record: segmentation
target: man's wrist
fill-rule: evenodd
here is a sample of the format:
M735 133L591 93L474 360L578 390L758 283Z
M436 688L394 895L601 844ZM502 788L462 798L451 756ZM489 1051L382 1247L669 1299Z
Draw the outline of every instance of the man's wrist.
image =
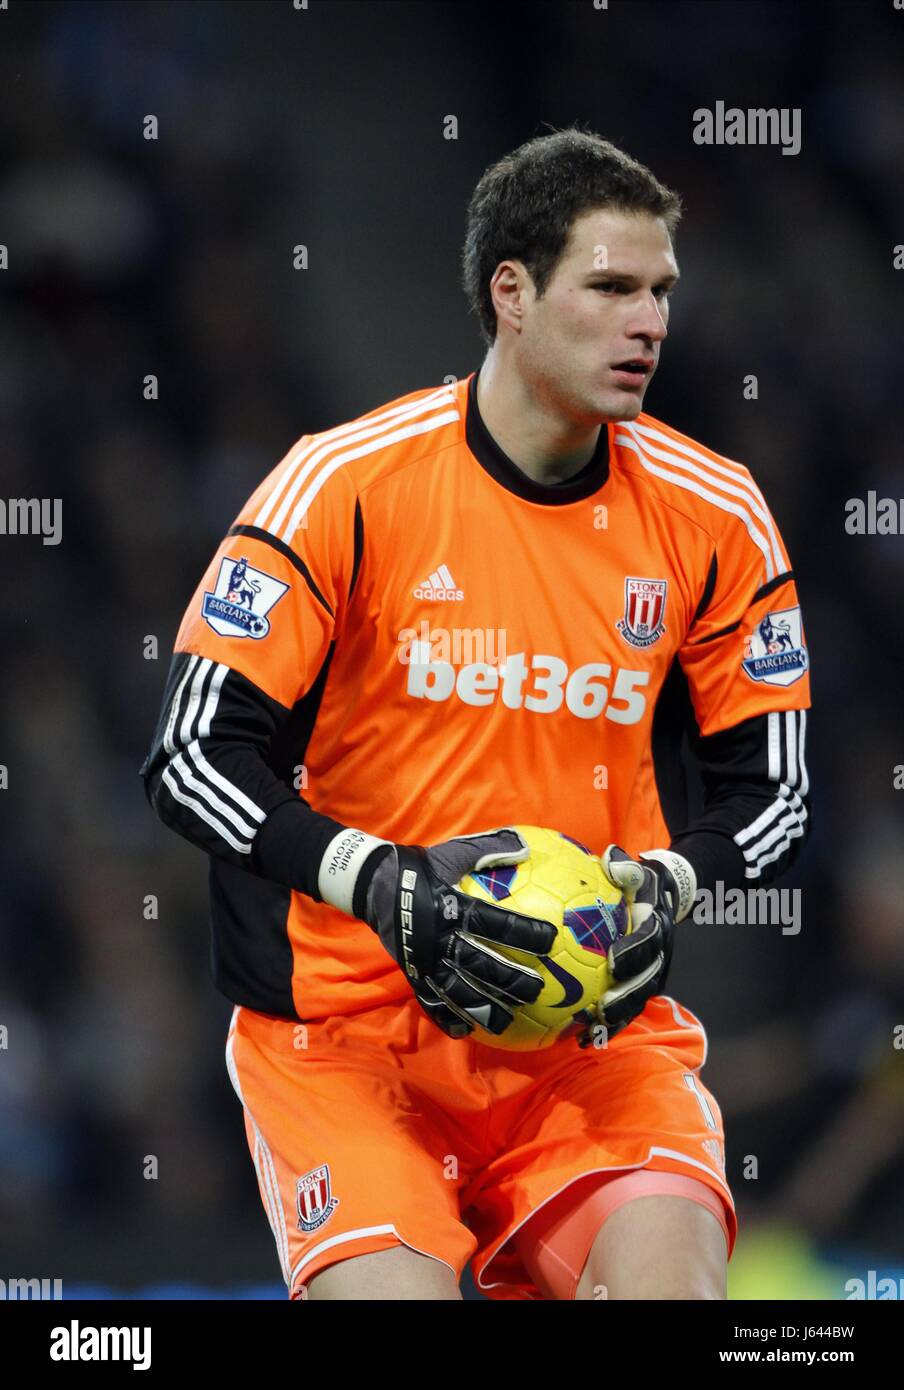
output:
M727 889L742 886L746 883L746 864L743 852L729 833L709 830L686 831L674 839L670 848L691 862L695 870L698 892L702 890L714 892L720 883Z
M318 890L323 901L351 916L363 916L367 889L377 864L393 848L392 843L354 828L346 828L334 837L328 845L322 858L318 875Z
M318 873L326 848L344 828L342 823L316 812L300 797L286 790L285 799L272 808L254 838L249 868L260 877L302 893L318 901Z
M352 915L372 926L368 911L368 900L369 890L377 869L383 861L395 852L395 846L385 842L374 848L361 866L356 882L353 896Z
M674 887L674 921L681 921L691 909L697 890L697 876L693 865L687 857L671 849L653 849L643 853L640 857L643 862L651 863L662 868L669 877Z

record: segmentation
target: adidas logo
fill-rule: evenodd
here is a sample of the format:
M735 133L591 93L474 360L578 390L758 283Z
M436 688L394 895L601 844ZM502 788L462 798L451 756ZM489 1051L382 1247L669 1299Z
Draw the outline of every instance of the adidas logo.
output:
M463 590L457 588L454 580L447 566L443 564L434 571L424 583L413 590L413 594L416 599L430 601L451 601L462 600L464 596Z

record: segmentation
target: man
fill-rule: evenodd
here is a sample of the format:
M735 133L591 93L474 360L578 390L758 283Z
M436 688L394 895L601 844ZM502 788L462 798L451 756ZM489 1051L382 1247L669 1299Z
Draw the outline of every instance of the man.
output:
M449 386L417 391L317 436L304 436L248 501L208 568L181 624L159 726L143 774L158 815L210 854L214 980L235 1005L226 1054L291 1298L454 1299L467 1260L490 1299L722 1298L736 1229L718 1105L699 1078L707 1046L701 1022L663 991L676 928L699 888L764 885L790 865L807 830L809 795L803 750L809 678L797 596L785 548L750 472L641 411L667 329L680 201L645 168L595 135L571 129L531 141L484 173L469 207L463 283L489 348L479 372ZM603 1029L532 1054L497 1050L470 1037L476 1022L498 1034L538 983L492 948L504 940L541 955L552 942L549 924L476 905L453 887L468 869L518 861L517 823L548 825L602 852L611 878L636 888L632 934L611 951L615 985L600 1006ZM679 757L686 728L702 775L703 804L687 815ZM481 660L461 644L484 632L505 648ZM230 590L237 563L254 598L245 605Z

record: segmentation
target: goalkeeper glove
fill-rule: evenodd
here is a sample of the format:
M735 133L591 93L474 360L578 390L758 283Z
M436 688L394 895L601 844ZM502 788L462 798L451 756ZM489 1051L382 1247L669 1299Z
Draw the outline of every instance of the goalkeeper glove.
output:
M607 1038L612 1037L641 1013L648 999L663 990L670 967L674 940L674 924L687 916L696 894L696 874L688 860L671 850L657 849L641 854L636 861L617 845L610 845L602 857L602 868L612 883L623 891L629 907L631 932L609 947L608 957L611 976L615 982L601 999L596 1011L597 1023L605 1026ZM595 1041L592 1027L580 1038L580 1046L586 1047Z
M453 887L465 874L500 865L518 864L529 856L529 849L521 834L509 828L458 837L428 848L397 844L382 852L367 888L362 916L406 974L419 1003L433 1021L452 1038L464 1037L478 1025L497 1035L511 1023L518 1004L534 1002L543 986L540 974L528 966L514 963L493 948L502 943L539 958L551 949L557 932L551 923L489 905Z

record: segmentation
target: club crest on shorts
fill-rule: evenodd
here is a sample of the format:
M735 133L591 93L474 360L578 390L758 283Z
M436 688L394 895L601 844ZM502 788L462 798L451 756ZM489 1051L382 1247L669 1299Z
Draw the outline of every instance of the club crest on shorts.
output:
M803 640L800 608L795 607L768 613L745 639L745 652L742 665L750 679L780 686L787 686L797 681L808 668L808 656Z
M251 637L258 640L266 637L270 630L270 622L266 615L288 589L288 585L249 565L247 558L243 556L239 559L222 558L214 592L204 592L202 615L207 623L221 636Z
M314 1169L296 1180L296 1199L299 1230L308 1233L318 1229L328 1220L339 1203L339 1199L331 1195L331 1183L328 1163Z
M626 641L637 648L647 648L659 639L665 631L664 618L668 584L666 580L625 577L625 608L623 617L616 623L617 629Z

